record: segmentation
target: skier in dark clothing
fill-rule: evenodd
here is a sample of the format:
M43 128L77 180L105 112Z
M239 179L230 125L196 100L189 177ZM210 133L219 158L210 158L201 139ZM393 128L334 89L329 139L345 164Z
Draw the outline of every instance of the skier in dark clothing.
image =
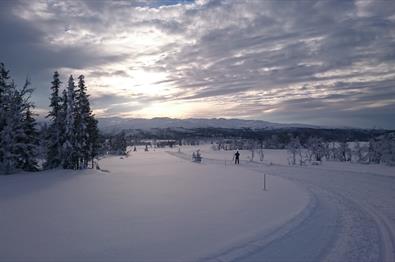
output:
M237 151L234 156L235 156L235 164L239 164L239 159L240 153Z

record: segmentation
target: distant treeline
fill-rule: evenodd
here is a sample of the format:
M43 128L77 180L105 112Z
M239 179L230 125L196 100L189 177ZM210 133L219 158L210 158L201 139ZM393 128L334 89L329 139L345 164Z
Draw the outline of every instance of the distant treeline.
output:
M278 148L285 147L290 141L292 137L298 137L301 143L306 143L310 137L318 137L327 142L338 141L350 142L353 141L368 141L373 138L386 134L394 133L395 131L387 130L352 129L324 129L302 128L270 129L257 129L245 128L241 129L219 128L213 128L196 128L192 129L176 128L155 128L147 130L137 129L131 129L122 131L123 134L131 139L165 139L180 140L184 139L189 140L197 140L201 139L205 140L216 139L248 139L267 142L267 147L272 147L269 145L273 143L273 147ZM112 137L111 135L107 135L107 137Z
M337 161L351 161L368 164L372 163L379 164L395 165L395 132L386 130L340 129L289 128L285 129L258 129L198 128L193 129L175 128L158 128L149 130L133 129L125 130L113 135L106 135L103 149L108 154L128 154L128 146L148 145L153 147L195 145L202 143L211 143L213 150L251 150L250 161L254 160L256 150L258 150L260 162L264 159L263 149L287 149L290 155L288 160L290 165L300 164L300 165L321 163L322 159Z

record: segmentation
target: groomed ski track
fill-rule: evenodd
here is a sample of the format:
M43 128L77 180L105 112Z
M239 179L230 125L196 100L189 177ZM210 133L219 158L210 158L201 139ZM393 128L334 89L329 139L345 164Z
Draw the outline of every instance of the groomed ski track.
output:
M351 261L359 262L370 261L395 261L394 251L395 247L395 177L379 175L372 173L364 173L334 170L311 167L291 167L275 165L264 165L252 162L243 161L240 166L229 166L229 168L252 169L268 175L269 190L276 190L270 187L270 176L275 176L290 180L304 188L311 194L311 201L305 210L287 223L271 232L264 232L253 237L247 241L209 255L200 259L202 261L214 261L218 262L233 261ZM213 165L224 165L224 161L217 159L204 159L202 164ZM182 153L170 153L186 160L190 157Z

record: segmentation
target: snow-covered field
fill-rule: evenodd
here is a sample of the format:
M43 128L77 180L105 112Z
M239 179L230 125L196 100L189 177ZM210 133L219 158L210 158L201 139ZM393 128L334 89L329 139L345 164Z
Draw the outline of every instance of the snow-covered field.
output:
M264 163L248 161L249 151L241 151L241 163L238 167L232 164L233 151L212 151L209 144L196 147L186 147L145 152L139 148L127 158L111 157L100 160L100 166L105 172L95 170L73 171L60 170L0 177L0 261L197 261L201 260L222 261L394 261L395 226L395 187L394 168L325 162L320 166L288 167L286 152L281 150L266 150ZM190 162L192 152L200 148L204 160L200 164ZM263 173L267 174L267 191L263 190Z
M77 172L60 170L40 173L36 175L14 175L0 178L0 260L49 260L97 260L110 261L114 260L141 261L187 261L199 259L216 251L252 238L258 233L266 232L283 224L302 211L309 201L309 195L298 186L291 182L277 177L268 177L268 191L262 191L262 175L258 172L232 166L227 167L192 163L178 158L161 151L151 152L139 151L128 158L112 157L101 160L101 168L111 172L103 172L91 170Z

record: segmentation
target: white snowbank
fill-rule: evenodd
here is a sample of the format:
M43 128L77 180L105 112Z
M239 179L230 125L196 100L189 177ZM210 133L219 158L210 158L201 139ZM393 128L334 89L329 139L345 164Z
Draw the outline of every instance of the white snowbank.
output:
M268 176L268 191L262 191L262 174L239 166L212 165L192 163L167 154L161 150L154 152L144 152L140 150L127 158L113 157L101 160L101 167L110 171L109 173L91 170L81 171L66 171L62 170L42 172L36 175L0 176L0 261L16 260L63 261L99 260L104 261L124 260L131 261L188 261L200 258L264 231L269 230L286 222L303 210L309 200L309 195L295 184L277 177Z

